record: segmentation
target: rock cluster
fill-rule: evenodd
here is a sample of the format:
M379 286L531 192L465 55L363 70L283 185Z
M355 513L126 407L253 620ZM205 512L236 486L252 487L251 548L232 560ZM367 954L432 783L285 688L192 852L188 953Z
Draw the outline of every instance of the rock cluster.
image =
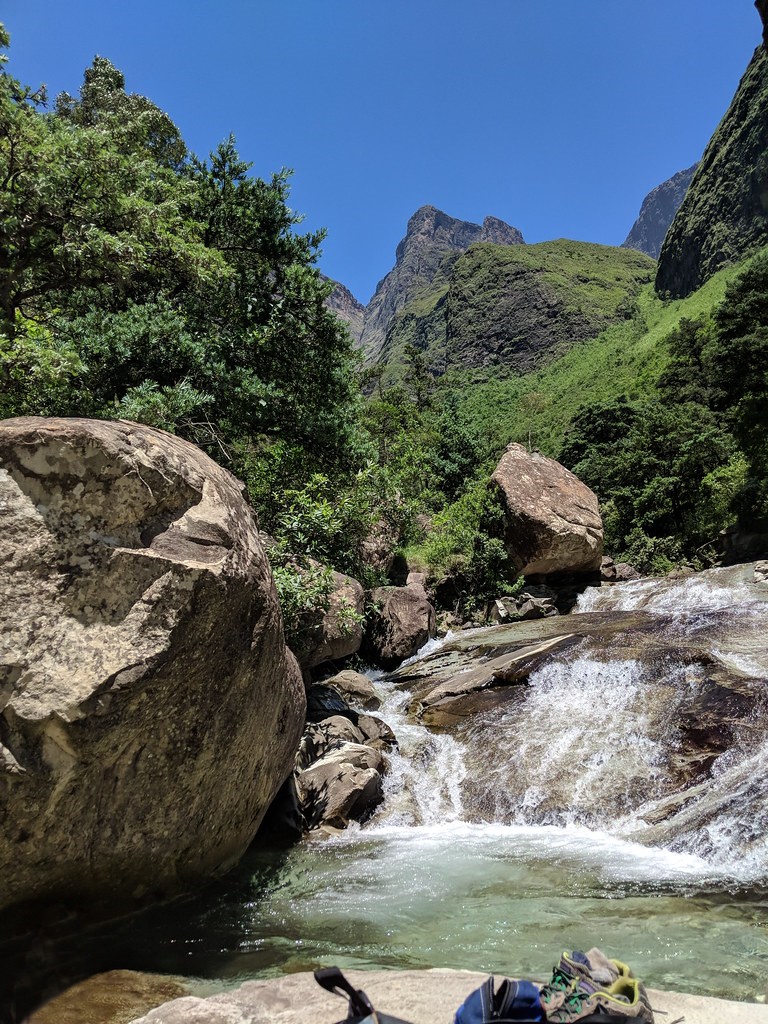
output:
M304 719L305 697L298 666L284 644L281 615L267 559L240 484L194 446L177 437L128 422L26 418L5 421L0 428L0 501L4 516L0 542L0 631L4 639L0 670L0 862L3 906L27 899L85 893L91 898L166 893L233 865L251 842L268 805L290 770Z
M350 679L358 673L344 672L316 688L323 691L315 701L310 689L310 707L334 709L340 712L307 723L296 759L295 774L295 788L304 832L319 828L343 829L353 820L364 820L383 799L383 778L389 767L386 753L396 745L396 737L381 719L354 710L356 701L370 705L376 699L359 680ZM335 703L328 700L328 689L335 691L338 699ZM342 694L350 696L350 705L344 700Z

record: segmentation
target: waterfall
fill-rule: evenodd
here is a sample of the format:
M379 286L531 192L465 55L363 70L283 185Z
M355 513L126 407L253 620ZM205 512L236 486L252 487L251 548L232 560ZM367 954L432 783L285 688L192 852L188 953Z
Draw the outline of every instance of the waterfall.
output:
M450 732L430 732L408 715L410 694L385 677L376 680L383 702L381 713L401 740L385 788L385 803L367 829L453 829L455 835L498 835L498 828L549 829L547 840L587 829L602 842L640 843L643 849L693 857L701 878L724 877L741 882L768 877L768 734L758 710L768 698L768 658L763 639L768 631L768 602L765 589L753 586L743 568L718 570L681 580L648 580L585 592L575 613L637 611L653 616L652 640L641 649L631 629L608 644L587 636L573 649L553 657L530 676L527 686L512 694L507 707L477 715ZM725 711L721 728L716 703L732 699L720 673L737 678L735 700L754 704L755 712L732 723ZM437 651L442 642L432 641L416 658Z

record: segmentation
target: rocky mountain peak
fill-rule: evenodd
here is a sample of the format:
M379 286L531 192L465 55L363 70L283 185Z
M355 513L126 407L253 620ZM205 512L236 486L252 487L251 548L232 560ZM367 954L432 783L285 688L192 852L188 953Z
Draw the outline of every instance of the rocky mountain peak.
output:
M349 331L358 346L362 335L365 313L365 306L356 299L349 289L339 282L332 281L334 287L326 302L326 306L348 325ZM323 280L331 280L322 274Z
M483 242L507 245L524 243L523 236L518 229L495 217L486 217L481 225L452 217L431 205L423 205L408 220L405 236L397 246L395 266L379 284L366 310L361 342L368 359L373 362L378 361L385 343L388 330L397 314L401 310L426 287L433 287L443 277L447 278L452 263L473 244Z
M763 24L763 35L764 43L768 49L768 0L755 0L755 5L762 20Z

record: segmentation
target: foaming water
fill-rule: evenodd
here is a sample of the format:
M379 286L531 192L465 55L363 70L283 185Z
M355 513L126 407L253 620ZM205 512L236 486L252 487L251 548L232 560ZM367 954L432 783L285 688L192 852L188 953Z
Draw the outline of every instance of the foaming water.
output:
M608 587L589 587L578 599L575 612L643 610L662 614L681 615L731 609L738 613L765 612L768 592L758 589L746 579L743 567L710 570L678 579L649 578Z

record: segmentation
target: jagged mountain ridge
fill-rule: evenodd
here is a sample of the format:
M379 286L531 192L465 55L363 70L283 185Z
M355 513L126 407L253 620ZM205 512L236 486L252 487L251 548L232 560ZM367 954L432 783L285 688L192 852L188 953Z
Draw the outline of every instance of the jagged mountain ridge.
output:
M349 331L355 342L359 346L363 331L366 307L358 301L348 288L339 282L332 281L334 287L326 301L326 306L347 324ZM332 280L321 274L324 280Z
M524 238L518 229L495 217L487 216L481 225L454 218L432 206L427 205L418 209L409 220L405 236L397 246L394 267L379 283L371 300L365 309L364 324L360 339L366 362L372 365L385 360L388 334L398 313L425 292L443 284L447 287L451 266L460 255L476 242L489 242L505 245L521 244Z
M687 169L680 171L648 193L643 202L638 217L621 247L634 249L645 253L653 258L658 259L665 236L678 210L684 199L698 166L698 163Z

